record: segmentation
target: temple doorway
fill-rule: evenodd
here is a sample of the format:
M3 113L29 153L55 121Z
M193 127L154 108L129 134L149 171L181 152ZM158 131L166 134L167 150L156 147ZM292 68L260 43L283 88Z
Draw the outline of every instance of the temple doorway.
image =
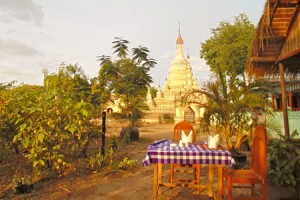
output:
M195 112L191 109L193 108L190 107L186 108L186 109L184 113L184 121L186 121L192 124L195 122Z

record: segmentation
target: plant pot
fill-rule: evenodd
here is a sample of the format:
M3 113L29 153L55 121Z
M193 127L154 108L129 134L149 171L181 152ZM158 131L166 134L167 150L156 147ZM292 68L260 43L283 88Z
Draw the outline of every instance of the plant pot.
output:
M120 137L125 141L127 142L125 143L128 143L132 141L138 141L139 139L139 131L138 127L123 127L120 133Z

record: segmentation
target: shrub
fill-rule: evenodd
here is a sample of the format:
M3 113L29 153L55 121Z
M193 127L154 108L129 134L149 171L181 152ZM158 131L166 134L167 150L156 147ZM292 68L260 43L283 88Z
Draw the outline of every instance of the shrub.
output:
M114 136L113 136L110 141L109 145L109 149L112 149L113 151L117 150L119 146L118 143L117 138Z
M171 114L166 113L166 114L161 115L163 116L159 116L159 122L160 124L165 123L174 123L174 116Z
M268 165L269 163L268 176L270 181L276 184L289 187L295 189L296 185L300 180L300 150L297 146L297 142L292 139L298 134L295 130L291 135L291 140L284 135L279 135L279 139L275 139L269 140L268 149Z
M123 161L122 161L117 165L118 169L123 170L131 168L137 165L137 160L131 160L126 157L125 157Z
M113 157L113 150L111 149L109 149L107 154L105 156L101 155L101 151L98 152L95 156L91 156L89 159L89 161L88 168L91 170L95 170L103 168L103 167L111 165L113 161L112 159Z

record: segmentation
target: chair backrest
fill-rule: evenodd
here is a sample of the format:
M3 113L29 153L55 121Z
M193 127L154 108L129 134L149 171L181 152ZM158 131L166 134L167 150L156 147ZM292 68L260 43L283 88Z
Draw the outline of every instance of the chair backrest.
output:
M186 135L188 135L191 130L193 134L192 137L192 141L195 142L196 138L196 137L193 126L187 122L185 121L181 122L180 122L175 125L174 129L173 140L177 141L181 140L182 132L183 130Z
M252 148L251 165L251 169L255 171L258 174L263 177L266 177L267 169L267 141L266 128L262 126L260 125L256 127L254 134L253 144Z

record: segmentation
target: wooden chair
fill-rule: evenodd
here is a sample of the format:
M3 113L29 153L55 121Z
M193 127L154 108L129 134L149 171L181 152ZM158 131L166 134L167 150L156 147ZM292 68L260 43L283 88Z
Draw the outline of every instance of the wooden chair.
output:
M266 162L267 154L267 142L266 129L262 126L257 126L255 130L254 135L252 150L251 161L251 165L250 169L241 170L226 169L225 167L223 170L223 179L227 184L227 190L228 200L238 199L238 200L242 199L246 199L250 200L259 199L268 200L267 179L267 160ZM251 192L250 196L241 195L233 197L232 190L234 187L241 188L250 188ZM256 184L261 184L261 193L258 195L255 189ZM223 195L224 191L225 184L223 184ZM235 185L238 184L238 186Z
M171 164L170 167L170 183L184 183L191 182L200 185L200 179L201 171L200 164L185 165L179 164ZM182 131L187 135L192 131L193 135L192 136L192 142L195 142L196 138L195 132L193 126L187 122L183 121L184 122L177 123L174 128L173 140L177 142L181 141ZM194 179L176 179L174 176L175 172L186 173L193 173L194 177ZM200 189L198 189L198 192L200 192Z

